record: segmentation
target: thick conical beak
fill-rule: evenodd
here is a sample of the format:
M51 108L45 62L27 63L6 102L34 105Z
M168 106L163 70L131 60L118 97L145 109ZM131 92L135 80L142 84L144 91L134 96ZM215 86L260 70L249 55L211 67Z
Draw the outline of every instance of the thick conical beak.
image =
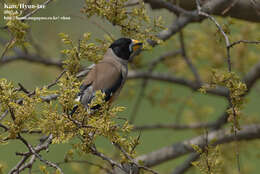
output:
M132 39L133 47L132 45L133 52L134 52L141 48L142 47L142 43L140 41Z

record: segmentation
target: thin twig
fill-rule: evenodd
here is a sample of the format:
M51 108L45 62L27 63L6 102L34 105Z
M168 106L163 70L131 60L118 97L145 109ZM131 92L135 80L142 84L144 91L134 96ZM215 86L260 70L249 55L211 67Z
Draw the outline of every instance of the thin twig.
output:
M64 70L63 70L55 80L55 81L51 83L48 85L47 84L47 89L51 88L52 87L57 84L61 77L66 73L66 69Z
M49 89L58 83L59 79L65 74L66 70L63 70L54 81L46 86L47 89ZM35 89L34 91L33 91L27 95L29 96L27 97L30 97L34 95L35 95L36 91Z
M205 144L206 144L203 150L205 152L201 152L206 154L206 160L205 158L207 167L207 173L211 173L211 167L209 163L209 147L208 134L208 130L206 127L205 132Z
M62 64L63 65L61 61L56 61L55 58L45 58L38 54L26 54L20 51L16 50L14 50L16 54L12 56L6 56L2 58L4 59L0 59L0 66L4 65L5 64L10 63L14 61L18 61L21 60L26 61L32 63L36 63L48 66L54 66L58 68L62 68Z
M139 143L139 142L141 135L141 131L139 131L139 134L136 140L136 142L133 146L130 152L130 154L132 154Z
M148 78L144 78L141 85L140 93L139 93L135 103L134 107L130 116L129 122L132 123L134 123L135 120L139 109L141 106L142 99L143 99L145 95L145 91L148 84ZM181 51L179 50L177 51L172 51L165 54L164 54L158 58L155 59L150 62L147 66L149 67L148 72L149 73L153 72L153 71L159 63L164 61L166 59L170 57L174 57L181 53Z
M258 4L256 4L260 2L255 0L250 0L250 2L251 4L258 16L260 16L260 9Z
M36 154L35 155L40 161L53 168L54 168L60 172L60 174L63 174L63 172L61 168L56 164L50 161L43 159L38 153L34 153L32 154Z
M233 2L220 14L224 15L232 8L236 5L235 4L240 0L233 0Z
M133 131L137 131L142 130L142 131L146 130L163 129L181 130L195 129L199 129L210 128L214 126L214 124L208 123L194 123L185 125L179 124L161 124L147 125L135 126L133 129Z
M239 40L237 41L236 41L230 44L228 47L230 47L230 48L236 45L241 43L250 44L260 44L260 41L253 41L243 40Z
M178 110L176 114L176 116L175 123L178 124L179 124L180 120L180 118L184 110L187 105L188 100L192 97L193 93L193 91L190 95L186 96L186 97L182 103L181 104L181 105Z
M98 151L97 150L95 147L90 147L90 149L93 155L100 157L101 159L108 162L112 167L113 168L115 166L119 168L124 171L124 170L121 165L122 164L120 164L108 157L102 153Z
M139 165L137 161L130 156L119 144L115 143L113 143L115 146L116 147L120 150L127 159L131 162L129 167L130 169L130 174L131 174L131 171L135 171L136 166L137 168L137 170L142 169L154 174L158 174L157 172L145 166L141 165Z
M26 169L31 167L35 161L35 157L37 157L37 155L40 151L48 149L49 146L52 140L52 135L48 136L47 140L39 144L34 148L19 134L17 138L18 139L22 141L26 146L29 150L29 152L22 153L18 153L17 151L16 155L21 155L23 156L21 160L17 163L17 165L12 168L9 172L8 174L17 174ZM30 158L31 156L31 159L28 163L24 163Z
M37 8L35 9L29 13L22 17L20 18L23 20L24 20L38 12L41 8ZM52 0L48 0L46 1L41 5L44 6L45 6L49 4Z
M231 47L238 43L243 42L241 41L235 42L232 44L231 45L228 37L225 33L224 31L215 19L215 18L208 14L202 11L200 5L199 0L196 0L197 7L198 11L198 14L201 15L205 16L214 22L219 30L221 32L225 39L227 54L228 67L228 71L230 72L232 71L231 58L230 51ZM228 99L231 106L233 112L234 120L235 122L237 118L238 120L237 116L233 103L231 101L231 97L228 98ZM238 172L240 173L240 168L239 155L238 151L236 151L236 155L237 163ZM238 129L235 125L234 128L234 136L236 142L237 140L237 133ZM238 150L238 147L237 148Z
M0 116L0 121L4 119L8 113L8 110L4 110L6 111Z
M1 55L0 60L1 62L3 59L3 58L6 54L10 47L13 43L15 40L15 38L13 38L7 43L6 44Z
M151 80L155 80L182 85L187 87L197 92L198 92L198 88L199 89L203 86L209 86L209 85L205 83L201 84L201 86L197 84L197 82L192 81L185 78L177 77L171 74L171 75L167 73L163 73L153 72L153 73L138 71L129 71L128 74L128 79L144 79L148 78ZM212 89L208 89L207 92L208 93L224 97L226 98L229 97L228 89L220 86L215 87L217 88Z
M158 6L163 7L168 10L172 12L177 16L179 16L181 14L192 17L196 17L195 14L180 7L173 4L173 3L162 0L144 0L144 2L154 3L153 4L153 5L157 5Z
M231 70L231 64L230 49L229 44L230 46L230 42L228 37L224 31L221 27L220 25L215 18L208 14L202 11L201 8L199 1L200 0L196 0L197 7L198 13L199 15L207 17L209 19L214 22L220 32L223 36L224 37L226 46L227 54L228 68L230 72Z
M38 55L46 55L46 52L44 51L42 46L37 43L32 34L32 30L30 28L27 33L28 33L27 36L28 34L28 39L30 42L30 43L34 48Z
M31 170L34 163L36 159L36 156L34 155L33 154L29 162L27 163L26 163L20 167L17 171L19 173L26 169L27 168L29 168L29 174L31 173Z
M3 128L5 130L3 131L8 131L10 129L4 125L0 123L0 128Z
M97 21L92 20L91 23L95 25L99 28L105 33L114 41L115 39L112 34L108 31L101 25L96 22Z
M30 92L20 83L18 83L18 84L20 88L19 90L23 91L24 93L29 94Z
M190 69L193 74L195 78L197 83L200 84L201 84L201 79L198 72L196 68L193 64L189 57L188 56L186 52L185 44L184 39L183 32L181 29L180 34L180 41L182 56L184 59L186 63Z

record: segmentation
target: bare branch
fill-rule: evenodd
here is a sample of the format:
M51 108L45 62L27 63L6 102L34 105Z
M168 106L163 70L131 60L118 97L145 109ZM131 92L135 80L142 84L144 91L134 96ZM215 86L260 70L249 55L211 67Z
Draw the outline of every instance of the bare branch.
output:
M8 113L8 110L7 110L1 115L0 120L0 121L4 119Z
M148 65L146 66L150 68L149 69L155 68L157 64L158 64L169 58L174 57L175 57L180 54L181 54L181 50L176 50L178 51L171 51L162 55L161 56L150 61Z
M178 32L188 24L192 22L197 22L202 20L206 17L199 15L199 14L197 10L192 11L193 15L188 16L186 15L180 15L167 30L165 30L159 33L158 36L160 39L165 40L169 39L170 37ZM227 2L226 0L219 0L217 1L207 1L201 8L201 12L202 10L205 14L206 13L210 14L216 11L216 9L217 9L224 4L228 3ZM152 41L150 41L150 44L154 46L156 43ZM190 4L190 1L189 2Z
M111 38L114 42L115 39L112 34L108 31L107 30L107 29L94 20L91 20L90 22L97 26L99 28L110 37L110 40Z
M197 83L200 84L201 84L201 79L198 72L196 68L193 64L189 57L187 55L185 47L184 39L183 35L183 31L180 31L180 42L182 53L182 55L186 63L190 69L193 74L195 78Z
M190 80L178 77L164 73L153 73L145 72L133 71L129 71L128 75L128 79L136 79L140 78L145 79L147 78L152 80L165 81L163 82L173 83L185 86L195 91L196 91L202 87L203 85L207 85L208 84L203 84L199 85L195 82L191 81ZM228 91L226 88L218 86L217 88L207 90L207 93L225 97L228 97Z
M259 62L250 69L248 73L247 73L243 79L243 82L246 84L247 88L247 92L243 95L246 96L248 94L256 82L260 77L260 62ZM228 114L227 114L226 110L232 106L229 105L224 111L219 118L215 121L211 123L213 129L215 130L219 129L226 123L228 118Z
M18 54L13 56L9 56L3 57L0 61L0 66L14 61L21 60L27 61L30 62L42 64L48 66L55 66L59 68L62 68L62 62L60 61L55 61L55 59L54 58L50 59L41 57L40 55L28 54L26 54L21 52Z
M143 99L145 94L145 90L147 86L148 82L149 79L147 78L148 79L143 79L141 86L140 93L139 93L135 103L134 107L130 116L130 123L134 123L137 113L141 105L142 99ZM154 70L158 63L159 63L170 57L174 57L181 53L181 51L173 51L168 53L167 53L151 61L147 66L149 67L148 72L150 72L150 73Z
M40 161L53 168L54 168L60 172L60 174L63 174L63 172L60 167L56 164L50 161L44 159L37 153L33 153Z
M260 77L260 62L259 62L251 68L245 76L243 80L245 83L247 87L248 91L249 92L253 86Z
M215 18L203 11L202 12L202 8L200 6L199 0L196 0L196 1L198 12L199 15L204 16L208 18L215 23L215 24L220 32L223 36L224 37L227 51L227 57L228 65L228 69L231 73L231 64L230 49L229 44L230 46L230 42L228 37L224 31L221 27L219 23L217 22Z
M41 143L34 148L33 147L33 152L31 151L32 146L24 139L21 136L17 138L19 139L29 148L29 152L23 153L17 153L17 155L21 155L23 156L21 160L17 163L17 165L12 168L9 172L8 174L17 174L22 171L26 169L31 167L35 160L32 158L38 157L35 154L38 154L40 151L48 149L49 146L51 142L53 137L52 138L52 134L51 136L49 136L45 142ZM31 160L27 163L24 163L30 158L31 156ZM33 156L35 155L35 157Z
M100 157L101 159L108 162L112 167L113 168L115 166L123 170L124 171L123 167L120 165L122 164L120 164L108 157L102 153L98 151L97 150L95 147L91 147L90 149L93 155Z
M234 7L236 3L238 3L239 0L233 0L233 1L221 14L223 15L227 13L230 9Z
M133 174L131 173L136 174L134 173L139 174L139 169L147 170L147 171L152 173L154 174L158 174L157 172L145 166L139 165L138 162L139 161L137 161L130 156L121 146L115 143L113 143L124 155L130 162L129 166L128 164L123 165L125 166L123 167L126 168L127 172L128 170L130 174Z
M172 173L173 174L184 174L192 165L191 163L199 158L199 154L195 152L196 153L193 153L180 165L176 167Z
M41 8L37 8L35 9L26 15L20 18L23 20L25 20L29 17L33 15L38 12ZM45 6L49 4L52 0L48 0L46 1L41 5L44 6Z
M36 156L34 155L33 154L29 162L26 163L20 167L17 171L17 173L19 173L26 169L27 168L29 168L29 171L32 167L32 166L34 163L36 159Z
M164 41L169 39L172 36L178 32L188 24L194 21L195 21L192 17L186 16L182 16L182 15L178 17L172 24L172 25L167 28L168 29L161 32L157 35L157 37ZM156 42L150 41L149 43L153 46L157 44Z
M226 0L220 3L222 4L217 6L212 11L207 13L211 14L216 15L223 17L229 16L235 18L241 19L254 22L260 22L260 5L259 1L255 0L246 0L248 1L242 0L237 1L239 2L234 3L234 0ZM189 11L194 10L196 10L196 4L194 0L184 0L178 1L174 0L176 1L170 1L174 4L177 5L182 8ZM203 5L204 7L208 3L218 3L221 1L219 0L203 0L202 6ZM166 7L156 5L158 6L152 4L152 1L147 1L147 3L151 5L152 9L160 9L162 8L167 9ZM139 1L137 0L131 0L132 4L135 1ZM222 13L226 10L225 14Z
M170 146L165 147L145 155L140 156L135 159L138 161L140 160L144 162L145 166L150 167L157 165L169 160L174 159L181 156L194 151L191 145L197 145L204 149L205 146L204 135L199 136L182 142L176 143ZM260 125L258 124L252 124L254 125L250 125L242 126L242 127L241 131L237 132L237 139L238 141L243 140L251 140L260 138ZM222 129L222 130L210 132L208 135L208 140L210 143L213 139L217 141L214 141L213 145L222 144L231 142L235 140L235 135L234 134L230 134L230 129Z
M260 6L259 1L254 0L250 0L250 2L253 8L257 15L255 16L260 17Z
M67 70L63 70L58 76L55 80L55 81L51 83L48 85L47 84L47 89L51 88L52 87L58 83L61 77L65 74Z
M18 84L20 88L19 90L23 91L24 93L29 94L30 92L20 83L18 83Z
M48 89L52 87L58 83L60 78L65 74L66 70L63 70L54 81L54 82L51 83L46 86L47 90ZM47 101L50 101L50 99L55 99L59 96L57 94L53 94L48 96L44 96L41 98ZM30 97L34 95L35 95L36 91L35 89L34 91L33 91L27 95ZM42 86L41 90L43 88Z
M179 124L181 116L184 110L187 105L188 100L191 98L192 98L193 92L185 98L184 101L182 101L178 110L177 110L175 118L176 118L175 121L176 124Z
M197 17L194 14L179 7L180 6L175 6L175 5L169 2L162 0L144 0L144 2L146 2L152 5L153 6L155 6L159 8L164 8L172 12L178 16L181 14L183 14L188 16Z
M230 48L236 45L241 43L250 44L260 44L260 41L253 41L243 40L239 40L237 41L236 41L230 44L228 47L230 47Z
M134 131L145 130L163 129L165 129L179 130L192 129L201 129L213 127L215 125L212 123L194 123L185 125L177 124L159 124L149 125L135 126L133 129Z
M28 156L23 156L21 160L17 163L17 165L12 168L9 172L8 174L17 174L21 171L25 169L25 167L21 168L21 167L26 165L23 164L25 163L28 158L29 160L30 155L26 155ZM26 166L29 167L27 164Z
M15 41L13 37L7 44L6 42L6 44L1 55L0 59L2 62L2 60L6 54L10 47L14 42Z

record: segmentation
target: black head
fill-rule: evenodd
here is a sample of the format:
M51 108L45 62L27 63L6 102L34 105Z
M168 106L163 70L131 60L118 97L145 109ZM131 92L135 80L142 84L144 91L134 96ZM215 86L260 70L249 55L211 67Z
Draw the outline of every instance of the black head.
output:
M141 47L142 43L138 42L137 40L133 40L128 38L120 38L112 43L109 48L111 48L116 55L120 58L124 59L125 60L129 60L131 54L139 48Z

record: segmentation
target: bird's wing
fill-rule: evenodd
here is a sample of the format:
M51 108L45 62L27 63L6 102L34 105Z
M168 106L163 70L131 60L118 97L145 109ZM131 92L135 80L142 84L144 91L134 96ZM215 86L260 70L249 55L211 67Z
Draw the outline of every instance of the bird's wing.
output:
M104 62L104 61L95 65L90 71L86 77L84 81L82 86L80 87L80 91L79 95L81 103L87 108L87 106L91 101L94 97L97 90L100 90L106 94L105 99L106 101L110 100L113 94L118 90L121 88L123 80L122 73L119 67L113 63L111 62Z
M76 77L78 78L86 76L90 71L92 68L93 70L93 67L97 64L93 64L89 66L85 69L77 74Z

